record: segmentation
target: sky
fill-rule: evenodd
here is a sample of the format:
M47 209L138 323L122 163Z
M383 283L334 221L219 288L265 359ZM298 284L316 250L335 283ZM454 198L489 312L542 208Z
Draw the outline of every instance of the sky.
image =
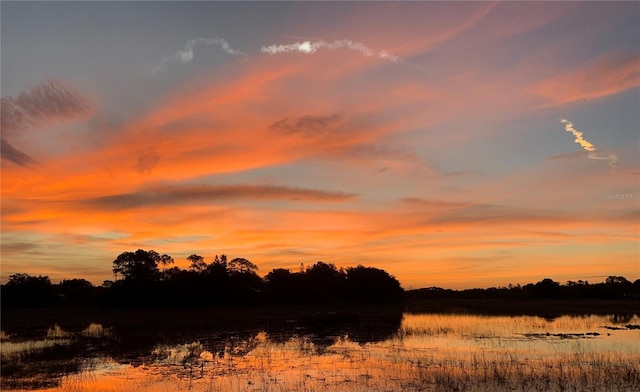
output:
M640 279L640 5L636 2L132 2L1 2L2 157L1 162L1 281L18 272L48 275L55 284L63 278L85 278L96 284L112 278L112 261L122 252L149 248L173 256L178 267L186 268L188 255L243 257L258 265L261 276L276 268L297 269L320 260L341 267L361 265L381 268L398 278L405 289L436 286L456 289L536 282L543 279L603 281L609 275Z

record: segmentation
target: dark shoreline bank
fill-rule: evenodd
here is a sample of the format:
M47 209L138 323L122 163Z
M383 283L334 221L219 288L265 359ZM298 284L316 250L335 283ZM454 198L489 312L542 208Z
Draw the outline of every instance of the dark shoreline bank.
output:
M413 299L405 302L405 311L409 313L462 313L515 316L524 315L546 317L558 317L564 315L579 315L640 314L640 299L617 299L613 300L593 299L527 299L517 300L495 299Z
M553 318L565 315L640 315L640 300L634 299L616 300L521 300L484 299L413 299L397 304L387 304L383 305L344 303L280 306L200 307L148 307L144 308L96 307L2 308L0 327L4 330L45 330L55 324L64 325L68 328L84 328L90 323L98 323L106 325L123 325L133 327L154 324L168 329L189 327L240 328L247 326L257 327L276 322L289 322L293 320L319 321L326 322L351 320L360 322L391 317L396 318L406 313L480 314L490 316L494 315L513 316L526 315Z

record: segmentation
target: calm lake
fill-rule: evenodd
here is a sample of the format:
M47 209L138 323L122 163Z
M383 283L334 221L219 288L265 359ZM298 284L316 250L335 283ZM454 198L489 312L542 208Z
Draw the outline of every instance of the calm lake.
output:
M248 324L235 329L201 326L197 328L137 328L101 325L96 323L66 327L55 324L45 330L24 332L3 329L1 333L2 390L83 391L456 391L601 391L640 391L640 318L636 315L563 316L552 319L530 316L489 316L458 314L393 314L382 317L347 316L328 312L311 318L277 318L255 325Z

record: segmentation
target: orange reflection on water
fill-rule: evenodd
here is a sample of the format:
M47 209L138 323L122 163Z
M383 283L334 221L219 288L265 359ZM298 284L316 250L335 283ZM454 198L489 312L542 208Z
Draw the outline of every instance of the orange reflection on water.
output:
M59 386L48 391L183 391L364 391L401 390L405 391L462 390L480 391L495 390L627 390L640 384L640 343L639 316L631 316L622 321L605 316L561 317L552 320L531 316L503 317L468 315L425 314L420 315L405 314L400 328L394 336L381 342L356 343L347 335L335 337L330 345L315 344L312 335L301 335L282 340L260 332L245 340L226 345L221 352L197 341L176 345L157 345L147 358L134 366L119 364L108 358L96 358L88 360L83 370L63 378ZM105 331L95 324L82 333Z

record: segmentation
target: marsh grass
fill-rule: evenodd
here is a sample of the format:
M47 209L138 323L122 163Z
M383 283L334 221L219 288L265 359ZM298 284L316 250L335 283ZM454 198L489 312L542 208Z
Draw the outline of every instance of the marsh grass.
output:
M52 327L47 330L46 337L49 339L62 339L67 338L71 336L71 333L64 331L58 324L54 324L53 327Z
M84 337L98 339L107 338L112 336L112 329L103 327L102 324L91 323L87 328L81 331L80 335Z
M158 353L162 358L155 372L140 374L140 368L136 369L137 376L130 376L135 389L143 391L166 390L221 391L410 391L633 391L640 385L640 353L623 355L612 351L593 352L579 346L575 352L563 352L552 354L540 352L522 356L515 350L456 350L450 352L428 347L416 348L413 342L404 343L401 339L383 344L359 344L352 342L345 336L319 355L314 344L304 337L297 337L283 343L272 343L264 333L255 337L256 346L246 355L233 354L233 347L220 354L210 353L199 341L177 347L159 349Z
M34 340L11 342L13 341L4 341L1 343L2 351L2 357L3 363L14 361L26 360L47 350L55 347L69 345L73 341L70 339L56 339L54 340L48 339L42 340Z
M87 358L87 339L103 339L110 336L110 331L97 324L90 324L84 331L77 333L73 333L63 330L57 323L46 330L43 338L37 339L26 339L3 333L0 341L1 365L2 376L0 390L35 390L56 388L65 374L86 375L92 369L91 360Z

